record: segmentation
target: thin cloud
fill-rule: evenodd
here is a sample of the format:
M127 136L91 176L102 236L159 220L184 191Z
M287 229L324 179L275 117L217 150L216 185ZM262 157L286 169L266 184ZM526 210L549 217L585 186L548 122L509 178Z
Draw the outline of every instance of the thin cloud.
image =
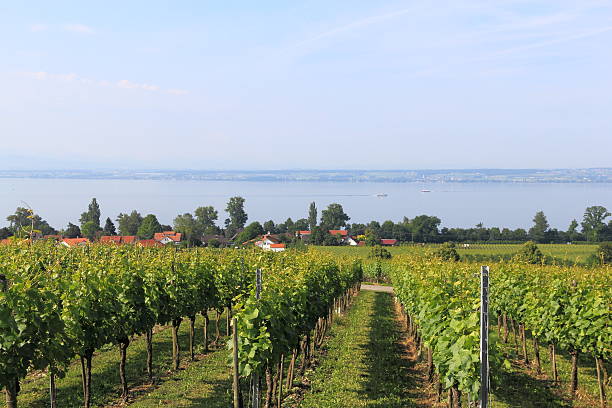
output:
M612 26L601 27L601 28L565 36L546 41L537 42L520 46L509 48L495 52L489 54L481 57L467 59L459 62L436 66L428 69L419 70L413 73L414 76L418 76L429 75L449 70L450 68L454 69L461 66L465 66L470 64L496 60L514 54L519 54L522 52L566 43L586 38L588 38L604 34L608 32L612 32Z
M174 95L185 95L189 93L188 91L180 89L168 89L166 92L166 93Z
M32 24L34 25L30 25L30 30L33 32L38 32L45 31L49 28L48 25L44 24Z
M127 89L140 89L148 91L157 91L160 89L157 85L143 84L135 83L128 80L121 80L116 83L117 87Z
M94 33L94 29L86 25L82 24L67 24L62 27L66 31L73 32L83 34L92 34Z
M161 92L174 95L184 95L188 93L188 91L180 89L172 88L164 90L157 85L135 82L125 79L114 82L106 80L97 80L81 77L73 73L65 74L55 74L42 71L38 72L22 72L21 75L37 80L52 80L66 82L76 82L85 85L93 85L103 87L113 87L118 89L137 90L152 92Z
M417 8L409 8L395 11L390 13L374 16L354 21L348 24L343 25L321 33L292 45L289 49L299 48L309 44L333 37L341 33L362 28L368 26L379 23L413 12Z
M539 42L516 47L510 48L493 53L487 57L493 57L505 55L519 52L534 49L565 43L572 41L595 36L603 34L607 32L612 31L612 25L607 27L603 27L595 30L591 30L584 32L568 36L547 41Z

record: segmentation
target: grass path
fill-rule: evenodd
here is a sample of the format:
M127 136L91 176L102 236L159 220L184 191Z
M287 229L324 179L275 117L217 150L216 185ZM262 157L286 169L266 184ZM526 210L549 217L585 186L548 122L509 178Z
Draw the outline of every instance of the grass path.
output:
M536 407L566 407L583 408L599 406L599 399L597 378L593 357L581 353L578 362L578 369L579 387L576 396L572 397L569 391L569 381L571 369L571 358L565 350L558 350L557 363L559 378L559 383L556 385L552 383L551 378L552 365L548 348L546 344L540 346L542 373L538 375L533 364L534 352L531 336L528 335L527 347L530 365L523 364L522 351L517 352L513 334L509 336L508 343L504 344L498 336L497 325L491 329L491 335L500 345L504 354L512 363L512 368L508 370L503 370L501 382L494 390L492 407L519 407L523 408ZM606 394L610 395L610 387L609 384L606 388ZM612 366L608 363L608 371L612 371Z
M227 352L223 350L212 354L199 361L192 363L185 370L181 370L153 391L143 396L128 407L133 408L149 408L162 406L169 408L187 407L192 408L226 408L232 406L230 371L228 367Z
M415 407L419 396L419 380L412 363L406 359L405 350L402 345L402 333L400 325L396 318L393 299L390 293L364 290L360 293L347 315L337 320L332 330L330 339L326 345L326 354L310 378L312 388L305 395L300 407L306 408L341 407Z
M225 339L221 339L221 344L208 355L197 354L197 362L190 362L188 354L188 335L189 324L187 319L181 325L179 335L181 351L181 368L188 368L175 373L171 372L171 329L163 328L153 336L154 346L154 370L157 386L149 385L146 373L146 342L143 335L131 342L127 354L126 374L131 394L131 400L138 400L150 393L157 395L168 387L176 387L176 379L184 376L186 372L193 372L192 365L199 368L198 375L204 375L208 372L213 372L219 364L219 360L223 360L222 365L225 364ZM107 345L95 353L92 365L92 408L123 406L119 401L121 392L118 370L119 352L116 346ZM19 407L41 408L50 406L48 391L48 374L36 372L29 375L21 384L21 390L18 396ZM82 407L83 401L80 364L76 361L71 364L65 378L57 380L58 406L62 408ZM198 317L196 324L196 352L202 352L202 330L203 318ZM214 338L215 330L215 322L212 312L209 336ZM4 395L0 395L0 408L5 408ZM224 319L221 319L221 334L225 332ZM228 371L225 365L223 374L228 375Z

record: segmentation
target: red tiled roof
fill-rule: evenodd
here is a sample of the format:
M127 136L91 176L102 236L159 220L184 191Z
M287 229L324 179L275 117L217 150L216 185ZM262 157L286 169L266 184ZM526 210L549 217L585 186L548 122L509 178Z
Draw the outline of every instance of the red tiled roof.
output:
M137 245L144 247L155 247L164 246L161 243L153 239L149 239L147 240L141 240L137 242Z
M310 235L311 233L311 231L307 230L300 230L299 233L301 235Z
M136 242L137 242L137 236L103 236L100 238L100 242L103 243L126 244L132 244Z
M159 241L163 240L164 238L168 238L175 242L179 242L181 241L182 233L180 233L173 231L163 231L165 232L155 233L154 236L154 240Z
M395 245L397 243L397 239L381 239L380 242L383 245Z
M261 237L262 240L269 240L272 244L276 244L280 242L278 235L266 234Z
M62 240L62 243L64 243L70 246L74 246L84 244L86 244L90 242L89 239L85 238L66 238Z
M358 246L365 246L366 244L366 242L364 241L359 241L358 244Z
M328 230L329 234L334 235L346 236L349 233L345 230Z

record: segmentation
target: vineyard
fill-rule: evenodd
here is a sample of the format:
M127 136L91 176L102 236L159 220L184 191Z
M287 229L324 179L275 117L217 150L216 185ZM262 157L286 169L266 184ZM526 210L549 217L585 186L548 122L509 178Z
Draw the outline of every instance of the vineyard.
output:
M273 253L259 251L157 248L97 245L70 249L43 244L0 246L0 383L6 394L6 407L16 407L23 389L46 396L46 403L37 406L116 406L112 400L92 398L96 365L115 358L116 376L120 383L120 405L146 406L144 400L131 400L130 377L136 375L130 365L138 366L152 384L163 376L158 359L170 359L169 371L188 384L188 376L216 376L222 379L224 407L232 400L239 406L299 406L301 400L291 395L296 378L315 370L314 388L330 383L339 388L351 378L339 378L336 384L324 376L343 369L358 380L369 377L368 389L380 387L396 401L383 406L402 406L407 397L401 393L410 379L397 376L400 358L389 353L400 331L410 339L423 373L421 388L432 389L433 399L426 406L474 406L480 393L480 283L477 265L463 262L445 262L423 254L398 255L390 260L362 262L356 258L317 251ZM505 404L497 393L503 389L517 359L540 376L546 374L557 387L566 387L571 396L585 393L578 368L588 364L596 374L593 391L588 384L587 400L605 406L612 343L610 267L588 269L501 263L491 265L491 340L489 344L493 406L532 406ZM396 313L388 301L358 293L365 272L368 279L383 277L391 281L399 307ZM365 363L349 369L351 358L368 348L371 342L377 360L389 359L385 365L378 365L378 383ZM82 391L73 389L70 400L59 394L57 383L74 378L77 368L82 379ZM316 394L306 395L304 406L343 406L329 389L329 404L316 399ZM198 350L206 353L226 339L228 345L200 362L196 361ZM571 356L569 373L560 369L563 352ZM355 337L366 343L344 351ZM385 319L366 336L367 324L377 324L375 319ZM47 385L31 391L40 377L46 378ZM189 360L184 376L181 357ZM157 383L158 393L172 391ZM394 327L395 312L402 324ZM365 398L356 396L350 401L363 402ZM318 374L316 366L321 359L323 366ZM362 299L351 309L354 298ZM135 346L143 352L130 352Z
M568 269L515 264L492 265L490 302L493 314L497 319L499 341L489 343L492 383L498 380L510 363L501 352L502 343L508 343L512 331L517 353L521 354L524 363L529 364L527 337L530 332L533 344L535 370L541 374L540 347L545 345L550 349L552 364L551 376L554 382L560 382L555 361L558 348L566 349L571 356L570 391L573 395L578 390L578 357L583 352L590 360L597 373L600 404L605 407L605 389L609 379L604 361L609 361L612 351L612 330L611 321L612 289L610 267L593 270ZM475 265L437 261L430 258L399 257L394 260L392 279L397 295L407 316L409 331L426 354L428 379L435 382L439 398L444 390L448 390L449 406L459 405L463 392L468 402L477 400L480 387L479 282Z
M286 356L290 361L288 375L292 376L298 352L309 357L330 324L333 308L345 308L361 279L360 263L304 254L274 255L260 252L156 249L98 246L69 250L45 245L3 247L0 259L2 290L0 294L0 382L6 391L8 408L16 407L21 382L31 370L47 370L50 376L50 406L57 406L55 379L62 376L75 356L80 360L83 382L83 406L90 407L93 353L107 344L113 344L120 350L119 367L123 398L127 398L129 392L125 375L126 355L132 336L145 333L147 344L147 375L153 377L153 330L156 325L170 325L172 334L172 368L178 371L180 354L178 332L184 319L190 324L190 339L194 339L194 326L197 315L203 315L206 329L209 310L227 311L235 318L238 335L237 370L245 383L254 378L265 378L268 383L266 399L271 399L272 381L276 386L283 378L277 368ZM256 296L255 272L263 270L261 294ZM190 353L192 357L194 343L189 341Z

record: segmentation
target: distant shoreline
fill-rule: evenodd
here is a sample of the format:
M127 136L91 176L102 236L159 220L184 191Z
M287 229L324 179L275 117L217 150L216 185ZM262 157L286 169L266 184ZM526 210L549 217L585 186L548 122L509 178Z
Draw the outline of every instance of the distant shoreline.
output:
M596 183L612 183L612 168L594 168L592 169L481 169L437 170L255 170L251 171L241 170L77 170L0 170L0 179L64 179L87 180L127 180L202 181L295 182L331 182L354 183L510 183L514 184L557 183L587 184Z

